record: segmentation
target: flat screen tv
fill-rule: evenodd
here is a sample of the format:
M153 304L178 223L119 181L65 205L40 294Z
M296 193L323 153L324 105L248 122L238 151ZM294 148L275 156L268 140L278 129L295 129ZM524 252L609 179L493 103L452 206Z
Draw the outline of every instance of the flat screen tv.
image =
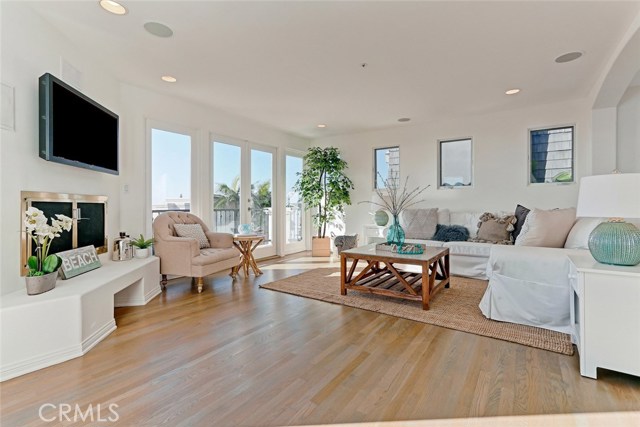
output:
M45 73L39 79L39 156L46 160L112 174L119 174L118 161L119 143L118 132L119 118L116 114L49 73Z

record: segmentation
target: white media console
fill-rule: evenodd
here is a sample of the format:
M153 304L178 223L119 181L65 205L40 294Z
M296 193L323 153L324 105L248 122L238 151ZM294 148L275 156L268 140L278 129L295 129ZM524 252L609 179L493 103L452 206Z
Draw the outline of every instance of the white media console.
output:
M83 355L116 329L113 307L144 305L160 293L159 258L153 256L145 259L135 259L124 261L111 261L105 253L100 259L102 267L67 280L58 280L54 289L43 294L28 296L25 289L2 296L0 304L0 321L2 325L0 339L0 382Z

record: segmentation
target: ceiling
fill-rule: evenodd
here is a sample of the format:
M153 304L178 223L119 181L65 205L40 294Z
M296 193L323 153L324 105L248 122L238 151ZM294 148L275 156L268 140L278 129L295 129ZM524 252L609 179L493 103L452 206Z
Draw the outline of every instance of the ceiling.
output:
M61 2L47 1L28 4L68 38L82 54L101 62L121 81L214 107L292 134L309 138L413 124L586 97L640 9L640 1L531 1L451 1L313 1L257 2L235 1L120 1L129 11L121 17L103 11L95 0ZM175 32L171 38L160 38L147 33L142 26L151 20L167 25ZM562 64L555 63L556 56L573 51L585 52L579 60ZM175 76L179 82L171 84L159 80L166 73ZM518 95L506 96L505 90L516 87L522 90ZM411 117L411 122L398 123L400 117ZM315 126L320 123L328 125L322 130Z

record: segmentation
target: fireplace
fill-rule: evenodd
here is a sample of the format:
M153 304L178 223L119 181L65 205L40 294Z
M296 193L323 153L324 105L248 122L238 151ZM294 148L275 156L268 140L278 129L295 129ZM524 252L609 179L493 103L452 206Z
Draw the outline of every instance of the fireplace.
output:
M97 253L106 253L108 249L107 218L107 196L21 191L21 223L24 218L25 211L32 206L42 210L48 219L56 214L63 214L73 219L73 226L69 232L63 231L60 237L53 239L49 254L85 246L92 245L96 248ZM28 237L26 233L22 233L21 246L21 271L24 276L27 271L26 263L29 256L35 254L35 249L32 239Z

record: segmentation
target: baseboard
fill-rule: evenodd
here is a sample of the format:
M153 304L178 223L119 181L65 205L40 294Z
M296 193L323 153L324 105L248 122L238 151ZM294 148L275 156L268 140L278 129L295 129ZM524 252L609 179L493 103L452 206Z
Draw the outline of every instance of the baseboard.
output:
M114 306L117 307L140 306L145 305L154 298L162 292L162 290L159 285L146 293L143 298L127 298L115 296L114 301Z
M3 365L0 371L0 382L4 381L54 365L82 356L84 353L81 345L77 345L34 357L25 360L5 366Z
M117 328L115 321L115 319L112 319L104 325L99 329L88 337L81 343L82 354L85 354L97 344Z

